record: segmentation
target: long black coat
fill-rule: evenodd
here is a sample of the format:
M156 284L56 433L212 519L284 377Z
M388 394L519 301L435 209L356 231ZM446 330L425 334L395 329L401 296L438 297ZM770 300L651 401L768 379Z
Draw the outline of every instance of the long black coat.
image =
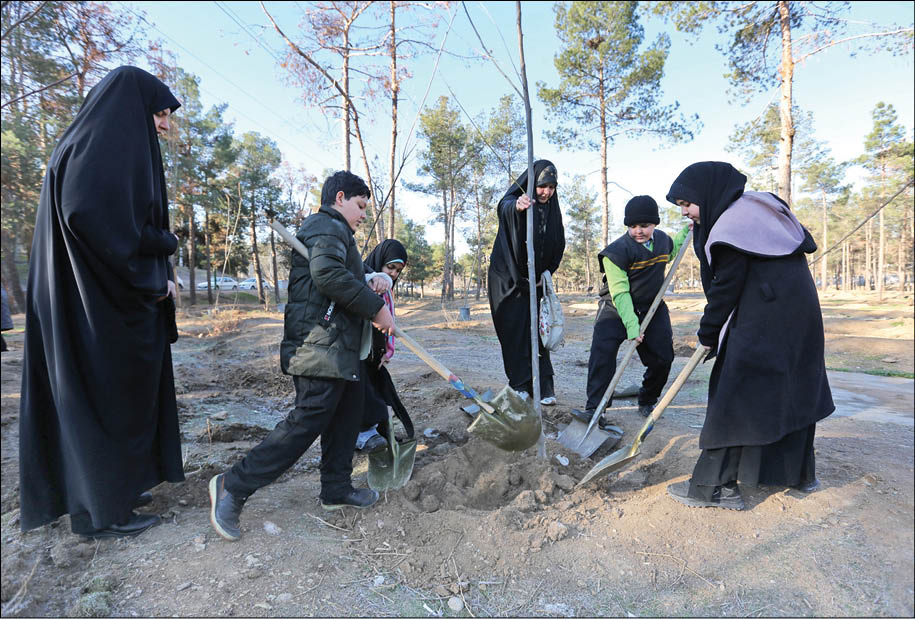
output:
M700 162L687 167L672 185L668 201L684 200L700 206L700 221L694 228L695 249L702 268L702 280L707 302L697 335L701 343L718 350L710 380L707 414L700 438L701 449L767 445L828 416L834 409L825 369L823 324L817 292L804 256L817 250L814 240L790 212L789 206L773 195L754 192L744 194L745 177L726 162Z
M170 267L166 258L177 248L177 240L168 232L168 211L164 177L153 113L180 105L162 81L135 67L122 67L113 71L94 87L52 154L42 187L36 219L28 281L25 342L20 415L20 493L22 530L32 529L69 512L74 532L85 533L125 519L139 494L162 481L183 481L178 422L166 321L168 313L157 299L166 294Z
M531 380L531 359L529 293L526 229L526 212L518 212L515 207L516 201L527 188L527 170L509 188L498 204L499 226L488 269L488 294L494 326L501 345L504 367L511 386L517 388ZM538 280L544 271L555 272L559 267L565 248L564 230L557 191L545 205L534 200L530 208L533 208L535 273ZM541 376L551 376L553 372L548 353L540 343ZM538 160L534 167L534 177L537 178L541 170L552 163L546 160ZM538 309L543 289L538 289Z

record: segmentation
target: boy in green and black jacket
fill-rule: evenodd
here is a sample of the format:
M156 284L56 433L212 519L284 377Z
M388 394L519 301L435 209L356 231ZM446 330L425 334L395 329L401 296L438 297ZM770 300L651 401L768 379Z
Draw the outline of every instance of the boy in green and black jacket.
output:
M352 232L363 222L370 192L363 180L356 175L338 171L323 183L320 211L306 218L296 236L306 248L307 257L293 251L280 360L283 372L292 376L296 392L295 407L265 439L229 470L210 480L211 524L222 537L233 541L240 537L239 516L247 498L290 468L320 435L321 441L321 506L329 510L348 506L363 508L375 503L379 493L367 488L354 488L351 483L352 457L364 407L364 382L360 381L361 359L368 353L371 335L370 322L385 334L393 333L394 321L382 298L365 283L363 263Z
M646 368L638 399L640 415L647 417L651 412L667 380L674 356L669 312L662 301L643 335L639 336L640 324L663 283L666 266L677 254L690 229L688 224L673 239L655 226L660 223L657 203L648 195L633 197L626 205L624 223L629 230L598 254L600 269L604 276L590 350L587 389L587 402L584 410L572 409L572 416L588 423L601 400L616 370L617 351L624 340L636 340L639 357Z

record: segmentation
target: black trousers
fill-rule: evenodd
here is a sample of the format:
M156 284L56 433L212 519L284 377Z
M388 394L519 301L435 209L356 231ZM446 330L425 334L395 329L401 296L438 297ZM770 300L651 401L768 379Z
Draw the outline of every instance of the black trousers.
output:
M710 501L716 487L738 482L751 487L760 485L789 487L813 482L815 478L815 462L814 447L815 423L789 434L774 443L760 446L740 446L703 450L695 466L690 482L689 497Z
M601 298L593 330L588 370L586 410L592 411L597 408L616 370L617 354L621 345L627 338L626 329L610 300ZM638 400L639 405L652 405L656 403L668 378L674 357L670 316L665 303L661 302L644 335L643 342L635 349L646 368ZM648 308L635 310L640 322ZM613 405L611 396L608 406Z
M309 448L317 437L321 436L321 499L325 501L339 499L351 490L352 458L363 411L365 383L334 379L317 379L302 377L293 377L296 393L295 408L254 448L228 471L225 478L225 488L235 496L245 497L274 481L294 464Z

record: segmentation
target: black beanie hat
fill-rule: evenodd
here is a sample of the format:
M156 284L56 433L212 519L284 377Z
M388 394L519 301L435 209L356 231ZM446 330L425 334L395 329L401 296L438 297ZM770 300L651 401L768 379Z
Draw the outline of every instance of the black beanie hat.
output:
M624 225L629 226L641 223L648 223L659 224L660 222L658 206L656 202L651 196L645 195L633 197L626 205L625 210Z

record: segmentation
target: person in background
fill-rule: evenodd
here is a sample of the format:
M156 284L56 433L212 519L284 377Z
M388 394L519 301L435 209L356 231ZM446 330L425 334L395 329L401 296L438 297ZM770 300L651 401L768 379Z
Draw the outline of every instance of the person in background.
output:
M134 508L152 500L146 491L164 481L184 481L170 345L177 335L174 319L174 275L168 257L177 250L178 238L169 231L166 185L158 137L169 130L169 117L181 105L162 81L136 67L122 66L108 73L91 91L51 155L40 194L29 268L20 415L20 520L24 532L69 513L72 532L91 537L136 536L159 522L158 516L135 513Z
M806 494L820 487L815 474L814 440L816 424L835 410L825 368L823 323L818 295L804 255L816 251L816 244L785 203L771 192L745 192L746 177L726 162L699 162L686 167L673 183L666 199L681 207L682 214L694 222L694 248L699 261L703 289L707 300L698 331L699 341L715 359L709 382L708 405L699 441L701 452L690 480L668 485L667 492L674 500L692 507L715 507L738 510L745 507L738 483L748 487L764 485L793 487Z
M564 230L557 192L557 171L553 163L547 160L539 160L534 163L535 197L526 195L528 180L527 170L512 184L498 204L498 231L490 258L488 273L488 294L493 322L501 346L504 369L513 390L533 395L529 295L526 219L526 210L533 207L533 249L538 307L543 294L542 275L546 270L554 274L561 262L565 247ZM552 366L549 353L539 341L539 372L541 404L549 406L556 403Z

